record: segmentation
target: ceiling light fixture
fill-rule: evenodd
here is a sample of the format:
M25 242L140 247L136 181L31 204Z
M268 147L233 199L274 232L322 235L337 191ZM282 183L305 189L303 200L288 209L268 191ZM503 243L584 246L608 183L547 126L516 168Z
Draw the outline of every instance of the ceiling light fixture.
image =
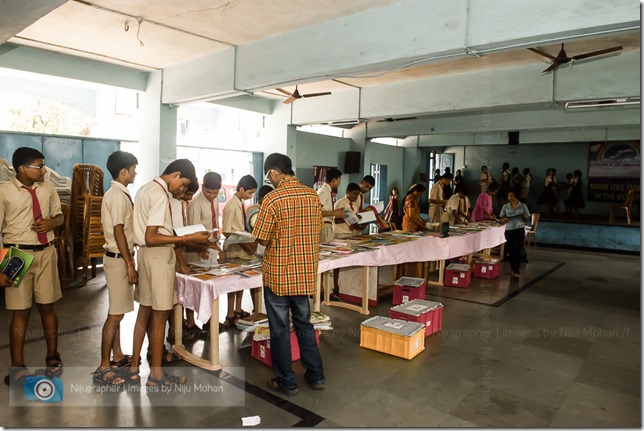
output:
M640 97L627 97L625 98L616 98L581 101L566 102L564 106L565 110L584 109L592 109L614 107L620 107L631 106L640 104Z

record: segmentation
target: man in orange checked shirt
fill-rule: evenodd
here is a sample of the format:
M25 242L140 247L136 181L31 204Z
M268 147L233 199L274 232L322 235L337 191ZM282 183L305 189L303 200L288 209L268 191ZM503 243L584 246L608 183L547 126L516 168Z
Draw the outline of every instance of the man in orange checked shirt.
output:
M310 321L310 310L309 295L315 294L319 254L319 236L323 225L320 199L314 190L300 184L293 171L291 159L285 155L274 153L265 158L264 167L266 178L276 188L266 196L261 206L253 232L259 243L266 247L263 262L263 279L265 300L271 335L271 345L272 367L277 377L268 381L269 389L291 396L298 393L298 381L292 369L289 316L290 310L303 364L306 368L305 379L314 390L324 389L325 376L313 326Z

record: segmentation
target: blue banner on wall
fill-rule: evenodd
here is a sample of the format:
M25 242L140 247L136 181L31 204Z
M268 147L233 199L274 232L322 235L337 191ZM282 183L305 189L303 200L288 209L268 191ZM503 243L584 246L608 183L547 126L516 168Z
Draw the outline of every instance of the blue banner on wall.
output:
M588 201L603 202L623 202L629 189L634 188L636 192L634 201L639 202L641 162L640 155L640 141L617 141L613 142L595 143L589 145L588 188Z
M640 197L640 178L595 178L592 177L588 179L588 201L603 202L624 202L627 191L633 187L636 191L634 201L639 203Z

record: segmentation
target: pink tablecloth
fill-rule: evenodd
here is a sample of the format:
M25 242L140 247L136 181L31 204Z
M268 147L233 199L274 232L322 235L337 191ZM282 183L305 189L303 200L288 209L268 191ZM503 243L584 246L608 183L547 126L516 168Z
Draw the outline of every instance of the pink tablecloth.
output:
M354 266L382 266L410 262L438 261L465 255L484 249L494 247L505 242L505 226L490 227L480 232L444 238L426 236L413 241L381 247L375 250L348 255L337 259L320 261L318 270L321 274L331 269ZM177 274L176 283L176 290L179 301L185 307L195 310L200 321L204 322L210 319L212 302L221 295L230 292L253 288L262 286L262 276L246 277L235 275L219 277L204 281L194 277L181 274Z

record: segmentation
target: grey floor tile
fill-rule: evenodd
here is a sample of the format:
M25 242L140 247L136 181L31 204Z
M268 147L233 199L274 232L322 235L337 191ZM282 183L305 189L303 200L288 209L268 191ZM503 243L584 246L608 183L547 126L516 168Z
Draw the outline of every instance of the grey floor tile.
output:
M604 363L595 362L589 360L584 363L575 380L578 382L603 389L618 392L630 396L639 398L641 393L641 370L634 370Z
M490 427L545 427L549 426L556 412L556 408L548 406L492 388L489 384L482 384L476 388L454 408L450 411L451 415L481 426Z
M567 398L557 413L552 423L553 427L575 426L580 427L641 427L641 403L639 397L633 397L616 392L603 389L583 383L575 383L572 387Z

